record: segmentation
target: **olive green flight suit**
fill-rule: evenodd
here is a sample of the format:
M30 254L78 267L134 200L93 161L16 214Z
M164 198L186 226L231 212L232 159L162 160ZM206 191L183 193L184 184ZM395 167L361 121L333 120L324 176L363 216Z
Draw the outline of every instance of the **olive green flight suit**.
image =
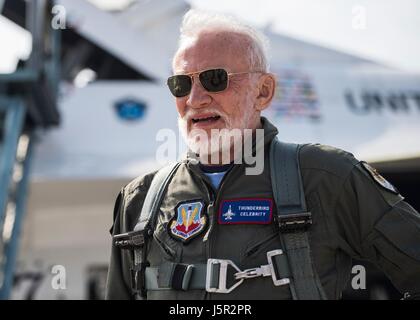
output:
M299 160L308 210L312 213L313 225L308 229L313 262L328 299L339 299L351 275L352 259L365 259L373 263L382 270L402 293L408 292L413 296L420 295L420 214L403 200L402 196L377 182L360 161L354 158L352 154L332 147L316 144L306 144L300 149ZM242 270L267 264L266 252L281 248L275 206L273 206L273 218L270 224L219 224L218 219L222 200L250 198L254 199L273 199L268 151L271 140L277 135L277 130L267 119L262 118L264 132L265 154L264 172L259 175L245 175L246 164L236 164L225 175L218 190L214 190L209 180L201 171L197 162L187 159L182 162L169 185L160 210L147 258L151 266L157 267L166 261L192 264L196 263L205 264L208 258L230 259ZM147 299L291 299L289 285L274 286L271 277L256 277L245 281L229 294L209 293L204 290L180 290L148 291ZM135 179L123 188L117 198L114 211L114 224L111 230L113 235L132 231L137 222L147 191L154 175L152 173ZM204 202L208 226L186 244L170 235L168 224L174 216L176 206L181 202L197 199ZM106 299L131 299L130 275L131 257L130 252L113 246L109 269L106 294Z

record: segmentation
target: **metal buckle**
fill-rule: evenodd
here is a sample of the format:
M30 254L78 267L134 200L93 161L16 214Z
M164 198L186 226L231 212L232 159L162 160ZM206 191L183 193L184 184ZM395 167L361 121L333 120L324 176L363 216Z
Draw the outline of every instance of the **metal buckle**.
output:
M277 279L272 258L273 257L277 255L282 255L283 253L284 252L280 249L276 249L278 250L274 250L267 252L267 259L269 263L269 266L274 285L277 286L285 285L290 283L290 279L289 278L285 278Z
M114 245L119 248L124 249L130 249L130 250L143 247L146 241L146 238L144 230L140 230L136 231L133 231L113 236Z
M290 283L290 278L285 278L277 279L275 266L273 262L273 256L282 255L283 251L280 249L267 252L267 257L268 265L263 265L259 267L247 269L242 271L230 260L220 259L208 259L207 263L206 282L206 292L229 293L241 284L244 280L261 276L265 277L271 275L274 285L277 286L286 285ZM237 272L234 274L235 280L239 281L229 288L226 288L227 274L227 270L229 265L233 267ZM211 287L211 282L213 271L213 265L220 264L219 275L219 280L218 287Z
M207 263L206 282L206 291L214 293L229 293L241 284L245 279L241 279L232 286L230 288L226 288L227 274L227 270L229 265L239 272L241 271L231 260L219 259L208 259ZM219 275L219 280L218 287L211 287L211 282L213 271L213 265L220 264Z
M300 230L306 230L311 224L312 226L312 216L311 212L303 212L301 213L284 215L280 215L278 218L279 226L281 232L288 232Z
M268 265L263 265L259 267L247 269L243 271L235 273L235 279L246 279L253 278L261 276L265 277L271 275L273 280L274 285L277 286L285 285L290 283L290 279L288 278L277 279L275 269L272 258L274 256L283 254L283 250L277 249L279 250L274 250L267 252Z
M271 269L269 265L264 265L256 268L252 268L244 270L245 271L238 272L234 275L236 280L241 279L246 279L253 278L261 276L270 276L271 274Z

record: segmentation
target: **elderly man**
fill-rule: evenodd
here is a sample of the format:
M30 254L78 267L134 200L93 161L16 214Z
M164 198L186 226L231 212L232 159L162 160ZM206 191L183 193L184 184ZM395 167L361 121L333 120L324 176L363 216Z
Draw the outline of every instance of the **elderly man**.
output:
M276 128L260 112L269 106L275 90L275 78L268 71L266 38L255 30L229 17L191 11L185 15L181 31L181 41L173 60L174 75L168 79L168 86L174 96L179 116L179 124L191 151L187 158L174 165L135 179L123 188L117 199L114 211L113 246L108 278L106 299L339 299L350 277L352 258L367 259L384 271L398 289L408 297L420 295L420 216L403 198L394 187L367 164L356 159L350 153L327 146L310 144L295 145L278 142ZM235 150L236 142L245 145L247 141L251 143L253 154L262 152L262 170L257 174L247 174L246 147ZM240 135L230 136L224 145L214 132L229 132L238 130ZM247 139L245 131L251 132Z

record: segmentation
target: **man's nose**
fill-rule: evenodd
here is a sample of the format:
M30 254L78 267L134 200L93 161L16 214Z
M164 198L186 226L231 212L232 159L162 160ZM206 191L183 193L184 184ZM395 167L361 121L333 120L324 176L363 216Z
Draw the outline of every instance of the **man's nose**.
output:
M186 102L189 107L194 108L202 108L207 106L211 103L212 99L212 98L209 93L209 92L204 89L199 81L198 77L194 77L192 83L191 91Z

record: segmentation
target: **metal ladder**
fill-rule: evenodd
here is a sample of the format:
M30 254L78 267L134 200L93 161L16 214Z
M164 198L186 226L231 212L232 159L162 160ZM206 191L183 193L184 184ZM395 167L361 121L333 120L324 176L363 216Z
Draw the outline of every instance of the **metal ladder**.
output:
M13 277L18 249L18 241L25 210L25 202L27 191L29 166L31 157L32 135L23 131L25 116L25 109L23 101L16 99L0 97L0 128L1 132L0 137L0 233L0 299L8 299L13 283Z
M60 31L52 29L50 25L51 15L47 14L52 2L48 0L31 0L26 3L26 28L31 32L33 41L31 56L23 67L10 74L0 74L0 299L9 299L14 283L16 261L19 249L19 240L24 217L28 186L32 150L38 127L46 128L60 123L56 104L60 79ZM0 0L0 14L4 3ZM49 50L47 55L46 51L47 46Z

